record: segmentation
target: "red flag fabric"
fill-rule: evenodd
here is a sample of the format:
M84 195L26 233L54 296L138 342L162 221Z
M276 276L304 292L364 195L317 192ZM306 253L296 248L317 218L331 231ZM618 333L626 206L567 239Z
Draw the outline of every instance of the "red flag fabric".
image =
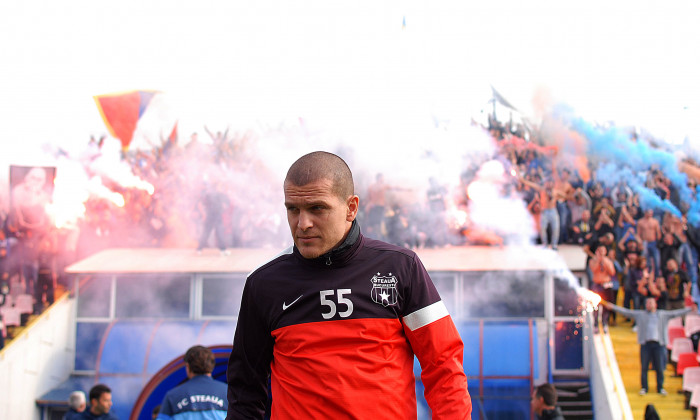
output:
M132 91L121 93L100 95L93 97L104 122L111 135L119 139L122 145L122 150L127 150L132 140L135 129L139 119L147 107L152 97L157 92L149 91Z
M168 138L168 142L172 144L176 144L178 140L178 122L176 121L173 128L171 133Z

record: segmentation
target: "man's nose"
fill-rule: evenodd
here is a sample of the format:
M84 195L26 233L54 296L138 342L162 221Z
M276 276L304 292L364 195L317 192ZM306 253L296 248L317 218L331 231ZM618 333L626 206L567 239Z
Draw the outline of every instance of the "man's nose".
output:
M304 211L301 211L299 215L298 226L301 230L305 231L306 230L313 226L311 215Z

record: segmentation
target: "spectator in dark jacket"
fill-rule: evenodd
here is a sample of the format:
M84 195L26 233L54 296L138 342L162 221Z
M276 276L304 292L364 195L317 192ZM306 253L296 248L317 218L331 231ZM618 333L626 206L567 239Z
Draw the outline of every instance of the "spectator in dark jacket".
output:
M557 392L553 385L545 383L536 387L532 395L531 404L532 409L537 419L544 420L565 420L560 410L556 405L557 399Z

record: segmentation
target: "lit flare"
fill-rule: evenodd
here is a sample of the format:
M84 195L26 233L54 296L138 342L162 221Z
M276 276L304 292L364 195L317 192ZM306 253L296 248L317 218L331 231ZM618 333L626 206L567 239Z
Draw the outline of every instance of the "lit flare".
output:
M584 302L584 309L589 312L596 310L602 299L598 294L588 289L580 288L578 292Z

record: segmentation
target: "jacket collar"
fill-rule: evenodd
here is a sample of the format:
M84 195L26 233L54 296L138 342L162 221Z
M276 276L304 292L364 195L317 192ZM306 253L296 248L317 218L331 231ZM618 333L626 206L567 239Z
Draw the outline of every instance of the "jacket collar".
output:
M348 233L344 241L337 247L324 254L321 256L314 259L305 259L301 255L296 246L294 246L294 253L304 260L317 265L321 265L330 266L344 263L354 255L354 251L358 248L361 242L361 236L359 224L354 220Z

